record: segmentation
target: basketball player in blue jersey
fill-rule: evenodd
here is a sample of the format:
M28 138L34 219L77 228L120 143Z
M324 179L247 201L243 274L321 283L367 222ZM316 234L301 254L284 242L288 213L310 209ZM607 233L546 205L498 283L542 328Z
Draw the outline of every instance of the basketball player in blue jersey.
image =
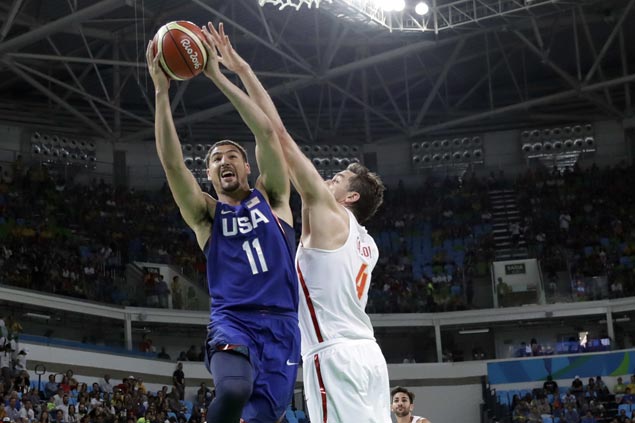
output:
M274 423L280 421L291 401L300 357L300 337L298 323L298 290L293 258L295 243L289 199L290 189L286 167L277 137L270 121L260 108L242 91L221 74L217 55L210 39L203 41L209 57L204 73L230 100L256 138L256 158L261 173L253 190L249 188L248 177L251 172L245 149L235 142L228 140L219 141L211 147L206 157L207 175L217 195L217 200L204 192L184 164L181 148L171 112L168 90L169 83L153 53L151 40L146 53L149 70L155 87L156 103L155 130L157 151L174 198L185 221L195 233L199 245L207 258L208 287L211 298L211 308L206 345L206 364L214 378L216 395L207 412L207 423Z
M378 249L372 237L361 224L373 216L383 200L384 187L379 177L357 162L338 173L330 180L324 181L309 159L304 155L286 130L271 99L249 66L234 50L220 23L218 32L210 23L203 29L206 38L212 38L221 55L221 63L239 76L251 98L266 113L277 132L288 167L290 179L302 198L302 226L301 243L297 251L296 264L302 294L299 306L299 320L302 337L303 379L310 421L316 423L391 423L389 380L385 359L375 339L371 322L365 311L373 269L378 261Z

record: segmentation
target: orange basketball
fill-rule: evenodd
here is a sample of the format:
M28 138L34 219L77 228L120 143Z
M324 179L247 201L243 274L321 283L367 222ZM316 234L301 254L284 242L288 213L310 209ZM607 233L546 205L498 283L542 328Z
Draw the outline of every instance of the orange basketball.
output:
M201 40L204 37L200 28L191 22L187 21L175 21L163 25L157 32L154 38L154 53L159 55L159 62L162 69L169 78L176 80L187 80L197 75L202 72L206 64L207 58L207 53Z

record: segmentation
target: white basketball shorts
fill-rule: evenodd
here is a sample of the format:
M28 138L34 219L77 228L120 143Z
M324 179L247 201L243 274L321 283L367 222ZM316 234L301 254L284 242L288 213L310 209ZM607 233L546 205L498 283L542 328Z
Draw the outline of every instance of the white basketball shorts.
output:
M303 364L303 379L309 416L311 423L351 423L355 422L374 423L391 423L390 408L389 378L385 359L377 343L371 340L357 340L336 343L328 347L306 355Z

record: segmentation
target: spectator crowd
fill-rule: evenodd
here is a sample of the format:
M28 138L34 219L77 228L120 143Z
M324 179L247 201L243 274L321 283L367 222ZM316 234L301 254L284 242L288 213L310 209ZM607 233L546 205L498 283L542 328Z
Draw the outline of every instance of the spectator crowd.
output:
M492 173L484 178L469 173L460 178L429 176L416 190L400 184L386 192L385 203L378 214L368 225L382 252L369 294L368 311L372 313L427 312L461 310L473 307L474 280L489 280L489 264L495 257L490 191L504 189L516 190L521 217L517 237L526 240L530 256L539 258L550 295L557 296L556 273L571 274L571 288L561 300L582 300L635 295L635 197L630 194L635 178L632 165L601 169L593 166L584 170L575 167L564 172L539 168L529 170L513 180L502 173ZM140 282L144 303L131 296L125 280L125 265L132 261L176 264L204 286L205 262L191 233L184 224L167 188L154 192L138 192L132 189L115 188L97 179L86 185L71 183L40 164L27 165L18 158L11 167L0 173L0 283L20 287L115 304L166 307L169 295L175 308L182 308L186 295L174 281L163 281L158 274L147 271ZM298 198L292 202L298 216Z

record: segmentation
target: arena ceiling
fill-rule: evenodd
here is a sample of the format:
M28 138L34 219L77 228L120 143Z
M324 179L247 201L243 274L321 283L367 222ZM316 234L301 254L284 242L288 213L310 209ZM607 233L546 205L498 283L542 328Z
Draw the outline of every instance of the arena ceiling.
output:
M1 0L0 5L0 122L126 141L147 141L153 139L153 87L145 68L144 55L146 44L160 25L172 20L187 19L199 24L224 22L238 52L247 59L270 91L290 132L302 143L326 142L383 143L449 133L462 133L518 127L530 127L602 119L621 119L632 114L633 83L635 79L635 42L635 0L469 0L475 4L507 5L517 9L512 13L495 15L438 31L417 32L389 31L379 26L340 17L329 8L280 10L272 5L259 6L258 0ZM182 141L203 142L225 137L243 140L251 138L236 112L209 80L201 76L186 82L172 83L172 109ZM468 3L464 0L436 0L437 5Z

